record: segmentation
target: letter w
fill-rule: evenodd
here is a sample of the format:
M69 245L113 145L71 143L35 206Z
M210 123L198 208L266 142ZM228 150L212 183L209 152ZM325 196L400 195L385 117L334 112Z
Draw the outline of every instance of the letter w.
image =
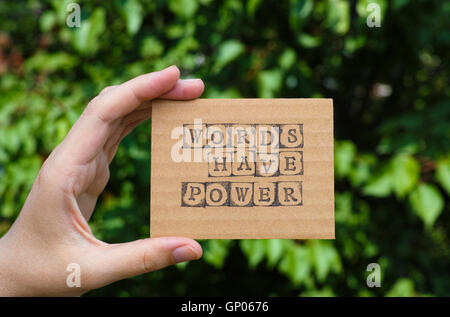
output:
M201 134L202 134L202 130L200 129L194 129L190 130L191 132L191 139L193 144L195 144L199 143Z
M246 188L240 187L236 187L237 197L238 195L238 200L243 202L243 200L244 202L249 189L248 187ZM245 193L244 191L245 188Z

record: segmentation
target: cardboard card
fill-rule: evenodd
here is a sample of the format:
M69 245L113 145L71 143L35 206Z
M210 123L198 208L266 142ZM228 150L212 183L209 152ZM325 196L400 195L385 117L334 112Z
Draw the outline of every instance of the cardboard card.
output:
M153 101L152 120L151 177L151 237L170 236L182 236L200 239L263 239L268 238L307 239L334 239L334 174L333 151L333 105L331 99L199 99L190 101L178 101L160 100Z

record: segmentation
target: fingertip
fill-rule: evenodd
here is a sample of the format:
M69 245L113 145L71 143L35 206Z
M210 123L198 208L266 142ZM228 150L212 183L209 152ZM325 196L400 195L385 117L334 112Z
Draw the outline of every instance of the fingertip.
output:
M197 254L197 258L195 259L200 259L202 257L203 253L202 247L201 247L200 243L196 242L198 241L192 240L191 239L191 244L190 246L194 249Z
M184 86L184 94L181 95L186 98L191 98L193 99L199 97L203 92L205 87L204 83L201 79L197 78L193 79L188 79L180 80L179 83L183 88Z
M185 245L175 249L172 253L172 255L174 263L178 263L196 260L198 260L201 256L196 249L195 249L190 245Z
M195 83L197 90L197 95L200 96L203 94L205 87L205 86L204 82L200 79L195 79Z
M179 69L176 65L172 65L160 71L161 72L168 72L172 73L178 78L179 78L181 74L180 75L180 71Z
M195 240L189 238L181 237L160 237L156 238L151 238L150 241L153 240L153 244L154 243L167 246L165 247L174 251L179 248L185 247L189 247L195 254L194 260L202 257L203 251L201 245Z
M176 84L171 90L164 94L159 97L163 99L182 100L187 100L194 99L200 97L204 90L205 86L201 79L183 79L178 81Z

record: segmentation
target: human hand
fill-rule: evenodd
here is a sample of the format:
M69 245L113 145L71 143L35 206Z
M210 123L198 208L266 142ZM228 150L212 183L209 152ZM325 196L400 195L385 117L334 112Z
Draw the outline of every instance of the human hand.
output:
M151 99L158 98L181 100L198 98L205 88L201 79L179 80L180 72L175 65L161 71L142 75L120 85L106 88L90 102L61 144L57 146L44 163L34 183L21 212L12 227L0 240L0 295L25 296L75 296L106 285L118 280L157 270L176 263L198 259L202 254L201 246L195 241L187 238L171 237L144 239L126 243L108 244L95 238L88 224L99 195L105 187L109 178L109 166L121 140L137 126L151 116ZM65 282L69 274L66 269L71 262L80 266L81 287L69 288Z

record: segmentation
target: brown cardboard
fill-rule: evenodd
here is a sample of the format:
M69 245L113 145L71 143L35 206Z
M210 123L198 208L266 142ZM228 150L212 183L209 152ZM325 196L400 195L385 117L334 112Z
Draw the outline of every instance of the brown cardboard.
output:
M152 121L151 194L151 237L170 236L182 236L200 239L250 239L277 238L300 239L334 239L333 103L331 99L199 99L190 101L153 100ZM193 162L174 162L181 159L180 153L189 153L184 159Z

